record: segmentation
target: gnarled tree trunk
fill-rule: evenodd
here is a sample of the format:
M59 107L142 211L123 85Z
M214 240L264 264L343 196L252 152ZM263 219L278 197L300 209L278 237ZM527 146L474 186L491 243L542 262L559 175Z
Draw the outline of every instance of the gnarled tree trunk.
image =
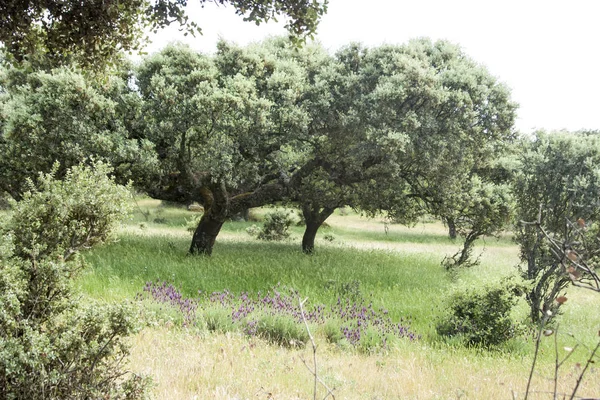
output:
M205 212L201 219L199 224L194 233L189 251L192 254L211 255L215 241L228 215L229 210L229 198L224 184L217 184L207 188L203 189L201 193L203 200Z
M314 205L311 203L305 203L303 206L303 215L306 223L306 227L302 241L302 251L307 254L312 254L314 250L314 242L318 230L325 220L334 212L335 208L333 207L324 207L321 209L318 205Z
M245 192L231 197L224 184L214 184L208 187L204 187L199 190L204 206L205 212L198 226L195 231L189 251L193 254L198 254L211 255L215 240L227 218L248 209L269 204L282 199L285 193L286 186L276 181L276 183L264 185L251 192Z

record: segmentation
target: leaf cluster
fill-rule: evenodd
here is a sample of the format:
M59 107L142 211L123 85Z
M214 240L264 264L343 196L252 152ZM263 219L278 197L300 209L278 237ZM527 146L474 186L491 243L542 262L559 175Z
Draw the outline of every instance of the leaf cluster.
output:
M27 178L34 179L38 172L49 172L57 159L61 162L55 173L58 177L63 176L67 169L78 164L92 155L98 160L110 161L121 183L126 182L134 176L139 180L153 168L154 159L148 141L137 139L138 128L133 121L139 121L139 98L132 95L131 91L118 76L102 83L85 77L81 73L65 68L57 69L50 72L35 72L19 68L6 68L0 78L0 86L4 88L4 93L0 95L0 173L3 177L0 188L19 200L27 187Z

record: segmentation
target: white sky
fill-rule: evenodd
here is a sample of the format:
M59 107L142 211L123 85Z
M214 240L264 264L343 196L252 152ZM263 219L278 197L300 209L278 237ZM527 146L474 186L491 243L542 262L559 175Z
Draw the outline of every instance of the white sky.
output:
M520 105L516 127L527 134L535 128L552 129L600 129L600 0L414 0L410 1L388 0L330 0L328 11L319 25L316 39L332 52L344 45L354 41L373 46L385 43L395 44L403 43L411 38L426 36L434 39L447 39L460 45L469 56L486 67L512 90L512 98ZM258 26L244 21L229 7L218 7L210 2L203 8L192 4L188 9L193 20L201 26L204 34L196 37L185 37L175 28L169 28L151 36L152 44L146 50L150 52L157 51L170 41L182 41L203 52L214 52L218 37L241 44L257 41L269 35L286 34L282 23L271 22Z

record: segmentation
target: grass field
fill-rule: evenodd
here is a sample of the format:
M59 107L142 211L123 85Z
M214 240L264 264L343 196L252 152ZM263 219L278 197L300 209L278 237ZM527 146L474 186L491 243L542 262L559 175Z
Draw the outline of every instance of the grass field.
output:
M283 347L234 331L214 333L200 327L185 327L174 311L134 300L147 282L167 281L188 297L227 289L234 295L264 293L277 286L295 289L311 305L332 306L340 296L358 296L373 304L374 309L386 309L392 321L408 321L418 340L399 339L378 350L368 351L328 343L322 327L310 325L316 336L319 375L333 390L337 399L503 399L522 398L533 355L534 342L532 334L523 335L494 350L467 348L455 341L440 338L435 331L435 323L445 312L449 295L457 290L496 281L515 272L519 252L508 235L479 242L475 254L482 253L480 266L450 275L439 265L443 258L456 252L460 243L449 240L443 225L433 222L421 223L411 228L395 225L385 226L382 221L367 219L355 214L332 216L317 238L315 255L307 256L300 252L301 227L294 227L290 241L279 243L264 243L251 238L245 231L251 222L230 222L225 225L211 257L189 257L187 251L191 235L184 226L194 216L185 209L161 206L154 200L139 200L135 218L118 233L118 241L96 249L86 255L90 266L76 282L82 295L110 301L128 301L138 304L146 322L144 329L134 338L130 367L132 371L150 375L154 382L154 397L158 399L304 399L313 397L313 380L302 360L312 363L312 348ZM571 333L582 345L560 370L559 392L570 393L587 354L583 346L594 346L600 326L599 295L570 289L569 300L559 321L561 331ZM554 343L552 336L542 343L540 367L534 379L534 399L546 399L553 385ZM600 397L600 371L593 365L577 395ZM568 335L559 335L558 348L562 356L565 346L573 347L576 341ZM524 320L527 312L525 303L516 307L514 319ZM319 399L327 393L320 388Z

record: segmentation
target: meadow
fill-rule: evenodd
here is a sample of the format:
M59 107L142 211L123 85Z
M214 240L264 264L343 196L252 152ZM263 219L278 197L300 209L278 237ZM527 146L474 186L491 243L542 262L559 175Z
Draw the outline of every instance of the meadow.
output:
M289 303L306 298L306 309L333 309L340 299L370 307L376 314L414 335L369 345L330 340L332 328L326 323L308 323L317 344L318 376L332 389L336 399L502 399L523 398L535 347L535 332L527 329L504 345L491 349L467 347L454 338L444 338L436 333L435 324L447 313L449 297L455 291L496 282L517 272L518 249L508 232L499 238L487 238L478 242L474 255L482 254L479 266L449 274L440 264L444 257L457 252L461 242L449 240L445 227L437 221L423 221L411 228L363 217L352 212L335 213L318 234L315 255L304 255L299 248L303 227L293 227L290 239L283 242L261 242L245 233L247 228L260 222L226 222L211 257L194 257L187 255L191 234L185 227L195 215L183 208L164 206L155 200L139 199L133 219L117 233L117 240L85 253L89 266L75 282L82 296L113 302L129 302L136 308L144 326L131 340L133 346L128 368L134 372L151 376L154 399L313 399L314 379L304 363L312 367L312 346L276 343L238 329L209 329L215 322L234 313L229 302L219 314L217 302L193 310L194 320L188 320L175 307L139 296L148 283L171 285L183 299L208 298L211 293L228 293L233 298L266 296L275 293L289 294ZM561 358L579 342L579 346L559 370L558 392L570 394L596 340L600 326L599 295L572 288L558 321L560 334L543 339L530 399L552 399L556 350ZM576 395L600 398L600 370L592 364ZM523 301L515 307L513 318L520 323L526 320L527 306ZM327 391L319 384L317 399L326 397ZM270 209L252 210L257 219Z

